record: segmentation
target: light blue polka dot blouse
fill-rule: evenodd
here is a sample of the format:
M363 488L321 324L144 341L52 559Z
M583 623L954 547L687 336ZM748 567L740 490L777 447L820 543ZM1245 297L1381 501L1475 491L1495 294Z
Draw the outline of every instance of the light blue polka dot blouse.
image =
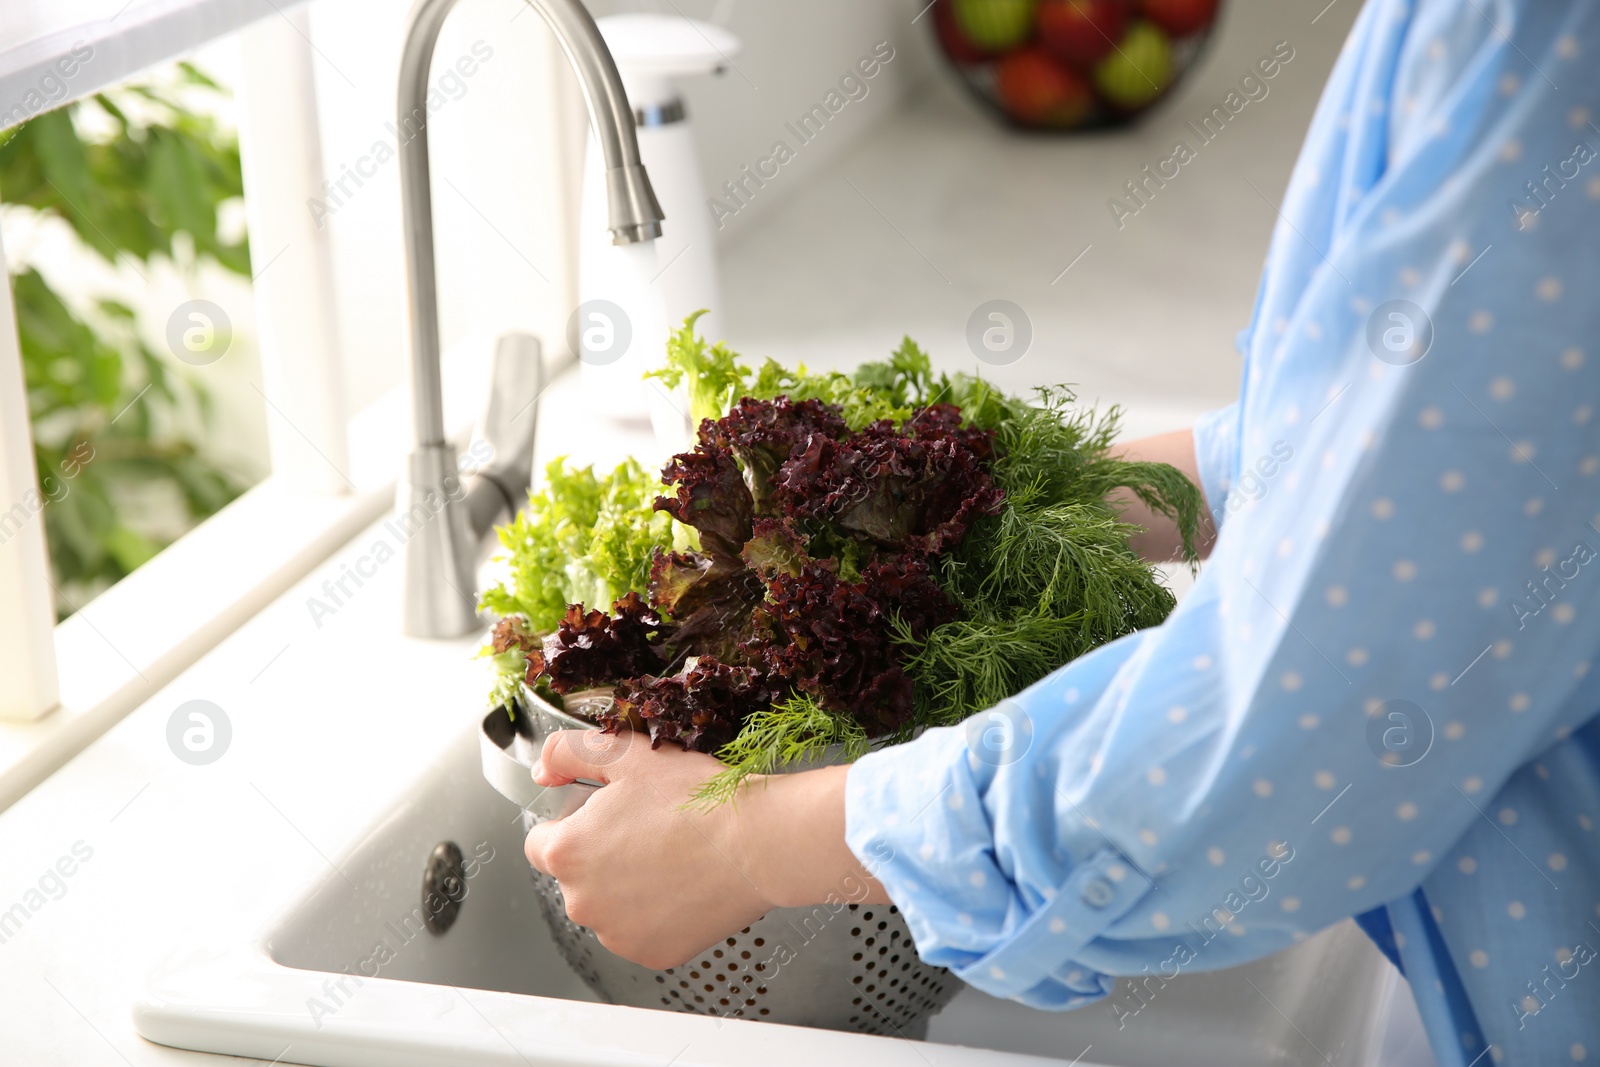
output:
M1600 1061L1600 418L1600 3L1547 0L1369 0L1329 81L1287 192L1250 327L1240 401L1194 427L1204 490L1223 527L1210 564L1170 620L1070 663L988 718L984 730L944 729L862 759L848 775L847 840L904 911L922 954L988 993L1058 1010L1104 998L1115 976L1214 969L1270 954L1353 915L1408 976L1440 1065Z

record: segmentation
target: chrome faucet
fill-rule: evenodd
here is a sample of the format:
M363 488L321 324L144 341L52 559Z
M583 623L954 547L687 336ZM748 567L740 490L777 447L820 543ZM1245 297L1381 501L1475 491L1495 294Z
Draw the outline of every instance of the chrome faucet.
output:
M525 334L505 334L496 345L490 405L481 435L494 451L484 468L469 475L459 470L456 448L445 439L426 105L430 65L441 26L458 0L418 0L410 12L399 72L398 127L417 131L398 146L410 315L410 357L415 441L396 506L406 531L402 629L406 636L452 638L478 628L476 573L485 536L496 522L514 515L532 481L537 403L544 379L538 339ZM615 244L629 244L659 238L663 215L639 156L633 113L611 54L590 14L579 0L525 0L550 26L578 77L606 168L610 231Z

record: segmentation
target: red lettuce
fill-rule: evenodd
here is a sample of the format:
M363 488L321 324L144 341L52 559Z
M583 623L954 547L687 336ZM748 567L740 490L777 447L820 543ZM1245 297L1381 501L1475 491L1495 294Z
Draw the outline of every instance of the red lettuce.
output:
M992 455L991 437L985 432L959 429L959 413L947 404L921 410L902 430L885 420L873 423L860 432L838 439L816 435L778 471L775 498L788 516L832 523L843 530L893 549L938 554L956 546L976 517L997 512L1005 499L984 465Z
M611 616L597 610L585 611L582 604L571 605L556 631L546 637L539 648L528 651L526 681L531 685L544 678L558 694L591 688L623 678L659 672L666 666L661 645L669 630L661 616L636 593L630 593L614 603ZM497 626L497 644L501 635Z
M770 514L772 510L772 481L778 470L796 451L803 450L813 437L839 438L848 434L848 428L836 409L814 398L793 403L786 397L779 397L772 401L741 399L724 418L702 428L702 435L729 449L740 464L757 513Z
M732 452L726 443L715 440L712 421L706 420L700 430L700 443L693 452L676 455L663 470L663 482L677 487L674 496L657 497L654 507L698 531L702 550L710 556L737 559L741 548L751 535L753 516L753 501Z
M652 603L677 621L667 644L668 654L673 660L688 654L709 653L733 659L738 644L744 639L751 613L766 593L757 575L747 568L740 556L710 555L691 552L658 552L652 565L649 586Z
M988 471L995 452L991 433L962 428L960 410L950 405L925 406L899 426L885 419L852 433L833 404L780 397L770 401L743 398L723 419L702 421L695 450L674 457L662 473L669 492L654 505L699 533L699 551L657 551L650 570L648 605L635 593L617 602L611 616L576 605L538 649L516 628L496 629L495 650L528 649L529 683L544 677L558 693L603 684L614 684L617 702L602 724L648 731L654 744L669 741L712 754L734 739L747 716L797 693L858 720L872 737L904 725L912 716L914 683L902 666L895 628L918 639L957 613L932 575L931 560L957 546L978 516L998 512L1004 497ZM690 667L672 674L672 665L688 660Z
M856 716L871 737L902 725L912 714L913 684L901 667L890 621L897 618L918 638L954 616L956 610L932 578L926 560L907 554L875 561L856 582L842 580L830 560L806 560L794 573L776 571L768 583L769 595L757 613L767 632L746 643L746 650L763 665L771 677L779 678L833 710Z
M647 731L655 748L665 741L674 741L689 749L713 753L735 738L746 716L769 707L774 696L762 672L754 668L726 665L712 656L701 656L692 666L674 676L627 678L616 686L614 707L602 719L602 725L611 732L624 728Z
M674 658L686 653L705 652L731 658L753 609L764 593L760 583L744 564L740 552L753 533L753 501L727 441L719 439L715 423L707 419L701 424L700 443L693 452L675 456L663 472L663 482L676 485L675 495L658 497L654 506L699 532L701 552L656 552L650 572L649 589L652 603L677 621L669 652Z

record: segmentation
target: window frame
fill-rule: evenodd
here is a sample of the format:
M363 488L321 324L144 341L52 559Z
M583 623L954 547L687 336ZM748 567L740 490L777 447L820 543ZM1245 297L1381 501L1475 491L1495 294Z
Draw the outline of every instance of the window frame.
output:
M73 49L88 43L97 62L84 64L52 108L66 105L222 37L241 33L244 56L238 111L271 468L265 480L66 620L56 625L41 502L0 548L0 676L8 680L0 702L0 811L5 808L172 679L391 506L395 481L409 438L399 403L357 416L364 452L352 457L328 234L317 230L304 206L322 184L321 134L308 7L302 0L194 0L139 17L139 12L46 35L0 59L0 102L16 98ZM0 312L0 501L44 500L38 493L14 305L7 285Z

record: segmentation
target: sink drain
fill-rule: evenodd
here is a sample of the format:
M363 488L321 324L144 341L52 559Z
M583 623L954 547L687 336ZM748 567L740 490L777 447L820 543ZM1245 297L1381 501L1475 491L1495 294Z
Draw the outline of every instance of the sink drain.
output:
M454 842L446 841L437 845L432 851L426 863L421 893L422 910L426 927L434 934L444 934L457 919L467 888L462 851Z

